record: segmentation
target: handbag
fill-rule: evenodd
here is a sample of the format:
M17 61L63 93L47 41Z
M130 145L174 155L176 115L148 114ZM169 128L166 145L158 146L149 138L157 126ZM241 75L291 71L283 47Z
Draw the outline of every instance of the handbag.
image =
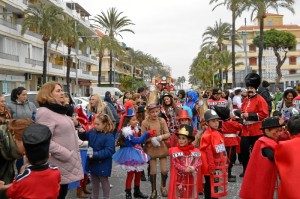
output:
M153 146L150 140L148 140L144 145L143 149L145 153L146 153L152 158L150 159L163 158L169 155L169 148L165 140L160 141L160 146L156 147ZM160 135L162 135L162 125L161 118L159 118L160 128ZM150 128L149 122L147 125L147 129L145 130L149 130Z

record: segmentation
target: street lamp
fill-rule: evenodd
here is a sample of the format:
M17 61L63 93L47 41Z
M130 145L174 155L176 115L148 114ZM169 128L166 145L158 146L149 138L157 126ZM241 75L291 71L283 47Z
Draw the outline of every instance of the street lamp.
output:
M246 31L242 31L240 34L242 35L243 41L243 46L245 55L244 59L245 57L245 73L246 71L245 77L248 73L248 61L247 56L248 58L247 53L247 40L246 42L247 37L247 33Z

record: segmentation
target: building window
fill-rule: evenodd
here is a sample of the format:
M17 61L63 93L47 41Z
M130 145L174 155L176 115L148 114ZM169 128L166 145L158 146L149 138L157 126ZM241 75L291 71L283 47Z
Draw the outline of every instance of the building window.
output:
M249 62L250 66L256 66L257 64L257 58L255 57L251 57L250 59L249 57Z
M256 52L256 46L252 44L250 44L249 47L249 51L252 52Z
M296 57L292 56L290 57L289 58L289 65L296 65L297 64L297 60Z
M295 69L291 69L290 71L289 69L289 74L296 74L297 71Z
M268 21L267 24L268 26L272 26L272 21Z

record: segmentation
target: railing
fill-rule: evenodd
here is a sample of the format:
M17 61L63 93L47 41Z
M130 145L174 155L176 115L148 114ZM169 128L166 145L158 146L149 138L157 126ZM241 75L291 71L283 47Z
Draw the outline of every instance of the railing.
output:
M52 64L52 68L59 69L59 70L63 70L63 67L65 66L61 65Z
M39 34L35 33L31 31L28 31L25 33L31 36L35 37L39 39L42 39L43 36Z
M9 54L1 52L0 53L0 58L5 59L7 59L13 61L17 61L18 63L19 59L19 56Z
M16 24L12 24L12 23L2 19L0 19L0 24L1 24L10 28L13 29L17 30L17 25Z
M25 58L25 63L36 65L41 66L43 66L43 61L34 60L34 59Z
M90 74L89 71L82 71L82 74L89 75Z

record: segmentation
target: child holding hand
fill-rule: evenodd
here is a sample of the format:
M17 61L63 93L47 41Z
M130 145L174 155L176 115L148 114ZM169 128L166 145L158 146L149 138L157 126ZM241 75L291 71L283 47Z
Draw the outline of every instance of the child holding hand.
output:
M180 130L175 134L178 138L178 143L177 147L173 147L169 149L170 161L171 170L170 171L170 179L168 199L172 199L176 198L193 199L198 199L198 188L197 171L201 163L201 154L199 150L192 144L195 138L193 134L193 127L185 124L180 126Z

